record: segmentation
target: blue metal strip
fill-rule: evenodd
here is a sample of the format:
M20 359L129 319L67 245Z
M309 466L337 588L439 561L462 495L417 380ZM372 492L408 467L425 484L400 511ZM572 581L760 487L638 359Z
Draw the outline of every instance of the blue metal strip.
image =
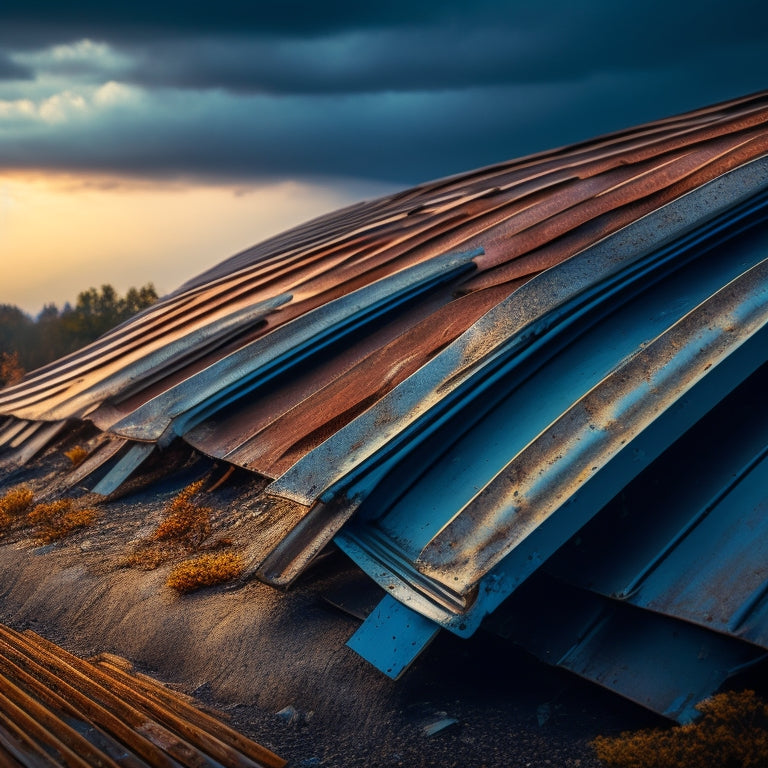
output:
M689 722L697 717L696 704L714 693L737 671L764 660L765 655L760 649L698 627L607 600L559 582L542 579L537 575L502 608L505 636L546 662L568 670L673 720Z
M438 633L439 627L432 622L388 595L386 595L350 639L346 645L390 678L398 679Z

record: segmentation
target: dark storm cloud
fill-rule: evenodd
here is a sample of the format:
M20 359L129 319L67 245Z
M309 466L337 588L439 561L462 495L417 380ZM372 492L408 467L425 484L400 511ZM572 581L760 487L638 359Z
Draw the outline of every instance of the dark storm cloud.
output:
M755 0L680 2L649 0L643 3L583 2L552 0L544 4L498 0L364 3L338 1L329 3L285 2L225 5L211 13L211 4L78 2L73 5L49 2L3 4L0 14L0 41L8 45L49 44L91 37L117 44L137 56L138 65L125 76L136 83L194 88L221 88L244 92L329 92L453 88L474 85L573 79L601 71L640 68L655 72L667 65L688 61L693 69L698 58L730 57L729 50L766 42L768 4Z
M545 4L486 0L421 3L397 0L389 3L332 2L254 3L210 11L211 4L4 3L0 11L0 81L36 74L35 89L68 77L92 89L114 80L132 87L85 94L81 103L71 94L38 95L36 122L12 100L26 98L23 83L5 94L8 128L3 134L3 92L0 88L0 165L38 165L151 174L197 173L247 177L346 176L412 183L574 141L767 87L768 4L751 0L629 3L550 1ZM90 37L96 44L55 56L50 46L78 42Z
M0 30L0 39L27 45L94 35L120 41L151 37L171 38L193 34L244 33L285 36L316 36L347 30L432 24L436 21L492 15L508 5L494 0L475 0L471 4L461 0L434 0L430 2L414 2L410 0L391 0L370 3L357 0L290 0L266 2L215 3L146 0L128 3L106 3L101 0L82 0L67 4L54 0L9 0L2 5L3 26Z
M536 13L522 3L483 3L467 15L467 6L448 5L432 18L424 11L432 6L419 6L423 16L367 17L358 27L347 23L328 27L334 16L314 28L309 24L284 35L275 35L275 26L256 24L249 34L231 32L229 36L190 37L133 44L143 53L141 63L126 76L135 82L193 88L221 88L241 92L299 93L328 93L455 88L487 85L574 80L602 72L641 69L651 76L669 66L687 65L695 76L697 68L713 62L728 73L734 69L733 56L758 46L763 57L765 52L768 5L748 0L738 0L725 6L720 2L700 2L695 7L656 0L640 4L549 2ZM763 61L754 64L766 74Z

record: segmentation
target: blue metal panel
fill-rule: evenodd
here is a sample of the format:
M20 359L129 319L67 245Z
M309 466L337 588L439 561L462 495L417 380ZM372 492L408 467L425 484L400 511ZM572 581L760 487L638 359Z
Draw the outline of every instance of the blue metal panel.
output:
M438 633L440 627L387 594L369 615L347 644L353 650L389 677L396 680ZM387 643L381 643L382 636L389 638Z
M611 313L592 322L586 317L568 343L555 352L547 350L550 357L533 358L526 369L520 365L510 380L501 382L498 393L491 392L457 424L451 423L422 445L422 450L382 481L359 511L359 515L377 526L381 534L397 540L405 555L415 558L446 523L518 453L571 405L575 394L589 391L623 360L668 328L670 324L739 274L747 264L758 262L763 250L755 247L755 240L768 251L768 226L756 237L756 232L720 247L655 284L650 283L640 295L627 295Z
M633 604L707 625L717 631L742 634L741 625L751 611L765 610L768 587L768 458L764 458L745 474L669 552L647 572L641 575L629 599ZM768 624L758 625L746 633L748 638L768 648Z
M678 442L604 510L597 519L547 565L548 570L567 580L637 606L664 613L767 647L766 594L768 583L768 404L764 395L768 380L768 370L764 367Z
M338 537L339 545L381 581L381 564L400 577L391 594L409 600L416 590L426 600L417 608L459 634L471 634L481 619L601 508L608 500L759 365L765 357L768 286L768 262L746 272L611 374L522 452L520 456L433 538L406 572L401 562L409 560L406 553L391 557L401 542L393 535L387 549L381 547L381 534L369 538L364 524L352 527ZM465 610L447 607L437 593L452 587L458 597L467 596L480 580L474 603ZM411 584L413 571L420 571L422 584ZM752 318L739 307L752 307ZM732 322L737 313L743 315L738 325Z
M716 692L734 673L765 659L765 654L759 649L697 627L616 603L537 575L501 608L495 620L497 630L548 663L564 668L674 720L687 722L698 716L694 705Z

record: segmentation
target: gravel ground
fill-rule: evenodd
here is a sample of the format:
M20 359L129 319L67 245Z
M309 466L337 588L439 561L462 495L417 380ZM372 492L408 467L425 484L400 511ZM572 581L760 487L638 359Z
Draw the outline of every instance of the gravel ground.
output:
M326 596L358 578L357 569L340 554L329 556L284 594L255 581L238 588L216 587L181 597L164 585L170 563L148 571L122 567L125 554L158 523L168 499L211 467L208 462L181 457L170 474L150 476L151 482L134 484L130 493L100 504L98 524L58 543L42 546L23 531L0 539L0 621L18 629L31 628L83 657L105 651L123 655L141 670L177 686L225 714L236 727L289 760L292 768L380 766L461 766L465 768L541 768L548 766L599 767L588 742L595 736L663 723L646 711L569 674L541 664L506 641L482 630L467 641L443 632L399 681L388 680L343 645L360 621L330 604ZM214 509L214 537L227 536L236 547L246 545L251 501L258 489L241 477L205 498ZM0 473L0 491L26 481L38 492L52 488L68 467L59 447L22 471Z

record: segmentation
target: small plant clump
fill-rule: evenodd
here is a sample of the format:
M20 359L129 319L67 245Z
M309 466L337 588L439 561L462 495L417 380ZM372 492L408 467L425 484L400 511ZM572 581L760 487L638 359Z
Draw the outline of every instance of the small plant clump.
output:
M8 490L0 499L0 534L5 531L24 521L27 513L31 507L34 500L34 492L27 486L23 485Z
M202 489L204 480L200 480L183 489L168 505L165 519L160 522L153 535L154 540L163 541L178 542L190 550L198 549L211 530L211 508L197 505L192 500Z
M89 451L85 448L76 444L70 449L64 452L64 454L70 461L73 468L79 466L85 459L89 455Z
M91 525L97 517L97 510L89 508L75 508L72 499L65 499L36 505L28 514L28 520L36 529L37 538L44 542L51 542L63 538L77 529Z
M617 737L598 737L592 743L598 758L612 768L702 768L709 765L715 768L763 768L768 765L768 703L758 697L753 690L718 694L696 706L703 716L695 722L666 730L656 729L623 733Z
M154 570L173 556L173 551L166 547L159 545L153 541L145 540L141 540L138 544L122 561L123 567L136 568L142 570Z
M168 586L182 593L187 593L203 587L219 584L238 578L244 570L244 562L239 555L229 552L221 553L208 553L186 561L175 567L170 573L166 582Z

